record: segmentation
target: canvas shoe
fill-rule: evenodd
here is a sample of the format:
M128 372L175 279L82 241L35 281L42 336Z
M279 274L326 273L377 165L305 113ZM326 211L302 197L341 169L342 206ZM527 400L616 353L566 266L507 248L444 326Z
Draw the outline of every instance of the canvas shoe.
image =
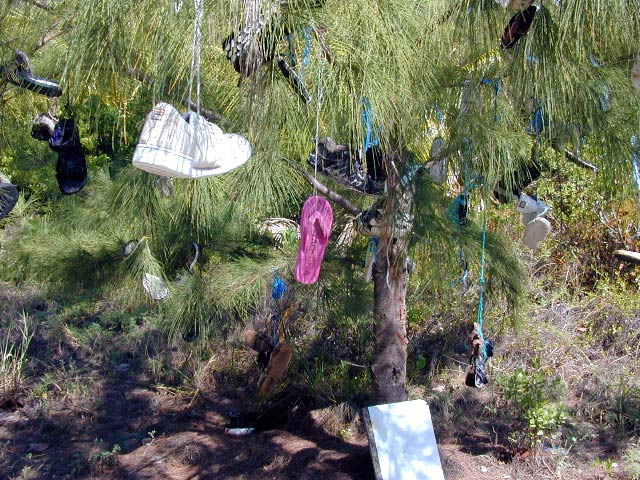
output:
M338 183L349 188L365 193L369 193L373 191L371 183L367 181L357 154L348 147L344 145L338 145L330 136L319 140L318 145L318 153L312 152L308 158L308 164L320 173L329 177Z
M220 127L194 112L187 112L182 117L193 126L194 141L199 145L199 154L194 158L193 167L197 169L209 170L211 174L220 175L228 172L246 163L252 154L252 148L247 139L238 134L224 133Z
M8 67L0 66L0 76L4 79L15 85L49 97L58 97L62 95L62 90L59 84L50 80L33 76L28 57L22 51L16 51L15 56L15 61L16 67L13 69Z
M193 179L222 174L236 168L248 160L251 150L247 141L239 135L225 135L219 127L207 121L195 112L187 112L182 116L172 105L159 102L147 116L132 160L134 166L147 172L162 176Z
M543 215L550 209L549 205L533 196L536 202L537 207L535 211L527 213L522 212L522 221L523 225L527 225L535 219Z
M56 118L49 113L39 113L34 119L31 132L31 136L37 140L48 141L53 134L54 129L57 122L57 118Z
M16 204L19 197L19 193L17 187L10 182L9 179L0 174L0 219L4 218L12 211Z
M527 34L538 8L534 5L530 5L527 9L515 14L510 20L502 35L500 45L502 49L508 49L512 47L523 37Z
M363 236L374 237L380 237L385 229L383 210L378 203L368 209L361 212L354 220L356 231ZM406 218L402 213L398 212L394 217L394 221L388 233L394 238L405 238L410 231L413 221L412 217Z
M522 240L524 244L534 251L538 248L539 243L545 239L551 231L551 224L545 217L537 217L526 225Z
M169 293L168 287L164 281L159 277L153 274L145 273L142 280L142 284L143 288L148 295L154 300L159 301L166 299Z

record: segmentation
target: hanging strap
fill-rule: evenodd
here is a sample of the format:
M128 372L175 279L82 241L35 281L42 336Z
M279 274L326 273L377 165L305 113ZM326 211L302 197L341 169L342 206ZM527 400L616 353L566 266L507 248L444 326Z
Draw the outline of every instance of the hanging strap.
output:
M638 218L636 230L636 238L640 238L640 138L635 135L631 137L632 152L631 156L632 164L632 169L633 177L636 189L637 199L636 199L638 211Z
M201 75L201 29L203 14L203 0L194 0L194 8L195 12L193 38L192 49L192 57L189 84L188 102L192 102L193 96L193 91L194 75L196 82L196 112L200 115L200 97Z

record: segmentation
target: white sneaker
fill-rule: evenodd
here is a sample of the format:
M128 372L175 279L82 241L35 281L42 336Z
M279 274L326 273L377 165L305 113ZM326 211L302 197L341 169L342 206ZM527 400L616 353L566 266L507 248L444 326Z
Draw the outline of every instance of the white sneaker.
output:
M538 217L527 224L522 240L524 244L533 250L536 250L540 242L542 242L548 235L551 231L551 224L546 218Z
M534 200L536 205L536 209L532 212L528 211L526 212L522 212L522 222L525 226L531 222L535 219L543 215L550 209L549 205L542 201L536 198L532 197L527 198ZM526 205L530 206L529 201ZM515 208L518 209L518 207Z
M159 277L153 274L145 273L142 280L142 284L145 291L151 298L157 301L161 301L168 297L169 292L168 288L163 280Z
M518 203L516 207L516 210L521 213L533 213L537 211L537 200L523 193L522 192L517 201Z
M194 112L188 112L182 115L172 106L166 103L158 103L147 116L132 161L134 166L150 173L162 176L182 178L198 178L226 173L247 161L251 153L251 147L245 139L239 136L227 139L221 129ZM231 144L238 145L237 149L231 148Z
M207 121L201 116L194 112L186 112L183 117L189 124L193 125L196 139L201 148L200 156L196 158L193 164L195 168L214 171L216 175L225 173L234 169L246 163L252 154L251 146L247 139L238 134L226 134L216 125Z

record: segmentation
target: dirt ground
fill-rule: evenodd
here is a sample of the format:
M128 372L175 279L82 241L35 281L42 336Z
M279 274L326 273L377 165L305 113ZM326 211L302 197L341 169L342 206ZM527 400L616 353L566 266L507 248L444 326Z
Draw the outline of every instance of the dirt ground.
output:
M320 405L311 401L307 386L289 385L254 412L256 405L249 386L237 381L217 384L207 389L170 387L153 380L143 366L139 355L115 335L114 342L101 343L97 337L90 347L76 343L55 323L43 322L38 328L29 348L27 368L19 391L0 399L0 480L59 479L327 479L372 479L373 471L366 433L357 406ZM481 412L482 402L453 405L463 421L445 422L440 411L432 408L442 465L447 480L560 478L588 480L617 478L617 465L603 466L595 460L611 458L608 445L595 439L591 451L565 453L543 452L533 459L530 452L519 452L508 449L504 433L474 418L474 412ZM22 308L36 316L49 308L34 295L0 288L0 318L4 323ZM259 426L259 431L247 436L232 436L225 431L228 426Z

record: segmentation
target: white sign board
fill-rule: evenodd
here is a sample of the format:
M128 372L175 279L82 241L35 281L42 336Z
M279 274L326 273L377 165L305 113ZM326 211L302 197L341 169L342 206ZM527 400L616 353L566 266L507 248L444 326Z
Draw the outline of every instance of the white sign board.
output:
M442 469L429 408L424 399L367 407L370 424L366 426L370 430L370 443L376 476L383 480L444 480L444 474ZM376 456L378 463L376 467Z

